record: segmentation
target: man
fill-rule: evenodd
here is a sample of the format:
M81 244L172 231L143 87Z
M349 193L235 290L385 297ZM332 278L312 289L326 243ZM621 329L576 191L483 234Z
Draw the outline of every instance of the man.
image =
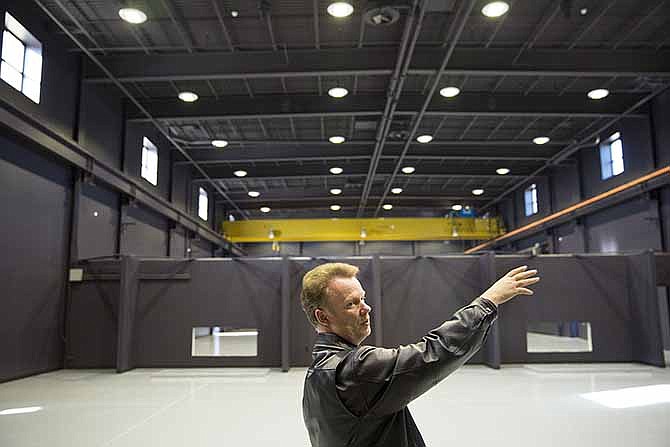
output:
M359 344L371 333L370 322L371 307L365 302L365 292L357 278L358 267L341 263L328 263L316 267L303 277L301 302L307 317L318 333L313 352L313 363L304 379L303 416L313 447L397 447L424 447L425 443L407 407L410 402L423 394L465 363L480 349L497 314L497 306L519 294L532 295L532 291L526 287L539 281L536 270L528 270L526 265L510 271L470 304L457 311L452 318L428 333L417 343L389 349Z

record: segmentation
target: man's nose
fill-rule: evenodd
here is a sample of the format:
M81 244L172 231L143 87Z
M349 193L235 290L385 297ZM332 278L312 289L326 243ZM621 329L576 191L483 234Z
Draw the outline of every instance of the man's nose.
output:
M364 305L363 309L365 312L366 313L370 313L372 309L371 306L370 306L366 303L364 303Z

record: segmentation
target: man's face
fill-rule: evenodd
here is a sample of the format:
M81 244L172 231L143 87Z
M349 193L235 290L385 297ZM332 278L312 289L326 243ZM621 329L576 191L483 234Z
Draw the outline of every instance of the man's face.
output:
M365 292L357 278L335 278L329 283L328 307L325 311L327 316L327 329L354 344L358 345L371 333L370 318L371 307L365 303Z

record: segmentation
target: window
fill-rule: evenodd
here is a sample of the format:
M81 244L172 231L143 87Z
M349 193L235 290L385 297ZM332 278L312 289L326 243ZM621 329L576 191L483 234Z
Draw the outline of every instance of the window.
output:
M2 48L0 68L0 78L36 103L40 103L40 91L42 68L42 44L31 34L13 17L9 13L5 13L5 24L2 36Z
M199 189L198 216L202 219L206 221L208 220L208 195L206 190L201 187Z
M624 171L623 152L622 142L620 132L616 132L606 140L600 144L601 174L602 179L604 180L617 175Z
M532 184L531 186L526 189L524 193L525 211L525 216L530 216L537 213L538 211L537 191L536 184Z
M157 186L158 166L158 151L156 147L148 138L144 137L143 139L142 158L142 163L141 176L153 185Z

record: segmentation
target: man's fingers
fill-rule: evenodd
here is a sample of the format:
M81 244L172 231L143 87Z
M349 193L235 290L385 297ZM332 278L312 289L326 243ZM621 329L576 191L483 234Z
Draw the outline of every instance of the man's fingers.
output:
M538 277L533 277L535 278L531 278L519 280L517 281L518 285L523 287L531 285L536 283L541 279Z
M525 265L516 268L508 272L506 276L512 277L517 274L527 269L527 266Z
M531 290L526 288L517 288L518 294L527 295L532 295L535 293Z
M528 278L535 275L537 272L537 270L528 270L521 272L514 275L514 279L519 280L523 279Z

